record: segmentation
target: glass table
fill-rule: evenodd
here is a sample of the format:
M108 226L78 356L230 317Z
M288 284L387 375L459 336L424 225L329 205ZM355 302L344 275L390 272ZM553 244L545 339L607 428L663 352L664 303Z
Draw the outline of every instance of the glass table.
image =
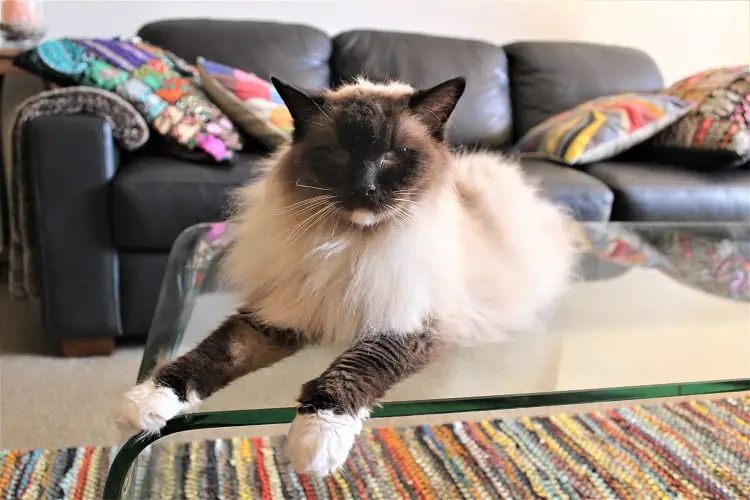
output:
M654 224L586 223L571 225L584 251L579 278L541 330L519 334L511 343L453 348L425 371L409 379L388 394L385 404L374 411L373 418L481 411L741 391L750 390L750 224ZM207 223L188 228L175 240L138 376L140 382L159 362L172 359L195 345L235 309L234 296L221 290L217 266L230 241L230 228L224 223ZM332 348L312 348L240 380L203 402L201 412L182 415L170 420L159 436L134 436L125 443L113 461L105 487L104 498L134 498L139 453L162 437L190 430L285 423L295 417L295 398L301 385L320 374L338 352Z

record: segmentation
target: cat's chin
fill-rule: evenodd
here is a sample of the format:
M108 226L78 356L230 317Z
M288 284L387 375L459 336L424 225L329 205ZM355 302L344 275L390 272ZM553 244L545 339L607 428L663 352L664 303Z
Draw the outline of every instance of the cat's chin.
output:
M349 220L356 226L366 228L371 227L377 224L381 219L381 215L377 213L370 210L364 209L357 209L349 212Z

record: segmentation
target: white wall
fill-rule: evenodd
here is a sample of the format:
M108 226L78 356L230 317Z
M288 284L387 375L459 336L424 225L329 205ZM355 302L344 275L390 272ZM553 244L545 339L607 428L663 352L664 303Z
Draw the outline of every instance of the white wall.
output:
M179 17L202 17L276 20L311 24L331 33L359 27L424 32L481 39L501 43L524 39L556 39L592 41L634 46L645 50L657 60L668 82L695 71L717 65L750 63L750 0L375 0L218 1L160 0L46 0L45 14L50 36L108 36L134 33L140 25L152 20Z

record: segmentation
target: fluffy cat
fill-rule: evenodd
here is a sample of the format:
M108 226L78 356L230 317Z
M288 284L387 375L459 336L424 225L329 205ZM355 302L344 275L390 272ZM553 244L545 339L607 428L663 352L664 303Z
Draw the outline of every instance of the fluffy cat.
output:
M194 405L237 378L287 357L311 343L338 342L347 348L321 376L302 386L297 416L290 429L287 452L297 471L325 475L341 467L372 406L390 387L432 362L446 343L501 341L509 333L532 327L541 312L553 304L566 289L577 255L564 212L543 198L517 165L492 152L453 154L444 140L446 124L465 88L465 80L456 77L429 89L418 90L401 83L378 84L363 80L329 91L309 93L274 79L274 83L295 121L294 141L269 160L262 178L237 192L235 236L223 267L226 279L239 293L244 305L192 351L159 369L125 396L123 420L141 431L157 432L171 416Z

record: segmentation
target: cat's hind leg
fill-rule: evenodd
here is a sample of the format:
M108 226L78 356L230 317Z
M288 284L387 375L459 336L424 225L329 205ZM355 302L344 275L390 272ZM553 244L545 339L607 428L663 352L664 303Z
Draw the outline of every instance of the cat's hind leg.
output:
M167 420L197 404L241 376L277 362L301 349L306 341L297 331L275 328L261 323L249 311L239 310L228 318L196 347L173 361L158 367L152 375L125 394L118 416L118 423L127 430L156 433L164 426Z
M288 436L287 453L294 468L299 472L322 476L333 472L344 464L356 437L360 432L364 421L374 404L395 384L420 370L437 357L441 344L431 325L425 325L423 331L407 334L388 332L368 337L358 341L338 357L321 376L305 384L302 388L297 415L291 426Z

